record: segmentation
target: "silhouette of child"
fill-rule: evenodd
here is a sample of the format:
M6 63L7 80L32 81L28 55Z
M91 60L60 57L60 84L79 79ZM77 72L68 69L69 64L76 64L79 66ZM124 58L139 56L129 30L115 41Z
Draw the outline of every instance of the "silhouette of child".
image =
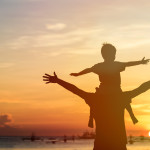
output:
M80 72L76 73L72 73L69 75L74 76L78 76L92 72L97 74L99 76L100 84L99 88L96 88L96 92L98 92L101 94L114 94L120 92L122 92L120 85L121 85L121 79L120 72L124 71L126 67L128 67L143 64L147 64L149 61L149 59L145 59L145 57L141 60L140 61L122 62L115 61L116 49L113 45L106 43L105 45L104 43L101 49L101 53L104 60L105 61L94 65L93 67L84 69ZM132 120L134 124L138 122L138 121L134 115L130 103L126 108L129 113ZM92 111L90 108L90 117L88 126L92 128L93 128L93 118Z

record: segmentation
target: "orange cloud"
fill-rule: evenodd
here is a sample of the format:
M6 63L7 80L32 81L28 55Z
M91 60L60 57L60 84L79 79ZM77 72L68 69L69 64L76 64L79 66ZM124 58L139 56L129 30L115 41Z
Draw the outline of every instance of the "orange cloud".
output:
M9 114L3 114L5 115L0 115L0 126L5 126L11 123L12 121L12 116Z

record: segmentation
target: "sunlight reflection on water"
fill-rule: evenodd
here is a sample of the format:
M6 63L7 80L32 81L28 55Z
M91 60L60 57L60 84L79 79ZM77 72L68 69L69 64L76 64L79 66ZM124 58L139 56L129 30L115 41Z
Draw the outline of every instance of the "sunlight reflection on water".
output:
M93 144L94 140L81 140L69 141L67 143L61 142L55 143L57 144L48 143L45 141L36 141L36 142L17 140L19 141L0 141L0 150L93 150ZM130 145L128 144L127 146L128 150L150 150L150 141L144 141L142 142L135 142L134 144Z

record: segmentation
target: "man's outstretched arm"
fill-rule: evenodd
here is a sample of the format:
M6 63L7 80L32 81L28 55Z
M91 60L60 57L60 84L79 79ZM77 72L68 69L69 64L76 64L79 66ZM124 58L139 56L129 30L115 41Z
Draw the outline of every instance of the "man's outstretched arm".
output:
M46 84L51 83L56 83L60 85L66 89L70 91L75 94L84 99L87 99L88 98L88 94L90 94L78 88L74 85L62 80L58 78L55 72L54 71L54 76L48 75L50 74L45 74L43 77L43 81L46 81Z
M150 81L148 81L142 84L137 88L133 90L128 92L128 94L129 94L131 98L133 98L145 92L150 89Z

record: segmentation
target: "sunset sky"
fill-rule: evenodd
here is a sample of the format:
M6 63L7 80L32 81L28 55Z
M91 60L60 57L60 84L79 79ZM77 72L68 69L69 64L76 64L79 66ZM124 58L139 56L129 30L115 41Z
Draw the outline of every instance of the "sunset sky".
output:
M130 61L141 60L143 57L150 58L150 1L148 0L82 0L0 0L0 66L0 72L1 76L0 81L0 135L30 135L33 130L38 135L49 135L80 134L87 129L90 130L87 126L89 115L89 109L83 100L57 85L53 84L46 85L42 80L42 76L46 73L52 74L54 70L59 77L77 86L86 91L95 92L95 87L99 85L98 76L93 73L78 77L73 77L69 75L72 72L78 72L99 62L103 61L100 51L102 44L106 42L113 44L117 50L116 60L124 62ZM148 136L148 132L150 129L150 91L149 91L134 99L132 105L135 114L139 121L138 125L133 125L127 112L125 117L127 133L135 135L144 135ZM127 68L121 73L122 79L122 90L131 90L137 87L142 83L150 79L150 64Z

